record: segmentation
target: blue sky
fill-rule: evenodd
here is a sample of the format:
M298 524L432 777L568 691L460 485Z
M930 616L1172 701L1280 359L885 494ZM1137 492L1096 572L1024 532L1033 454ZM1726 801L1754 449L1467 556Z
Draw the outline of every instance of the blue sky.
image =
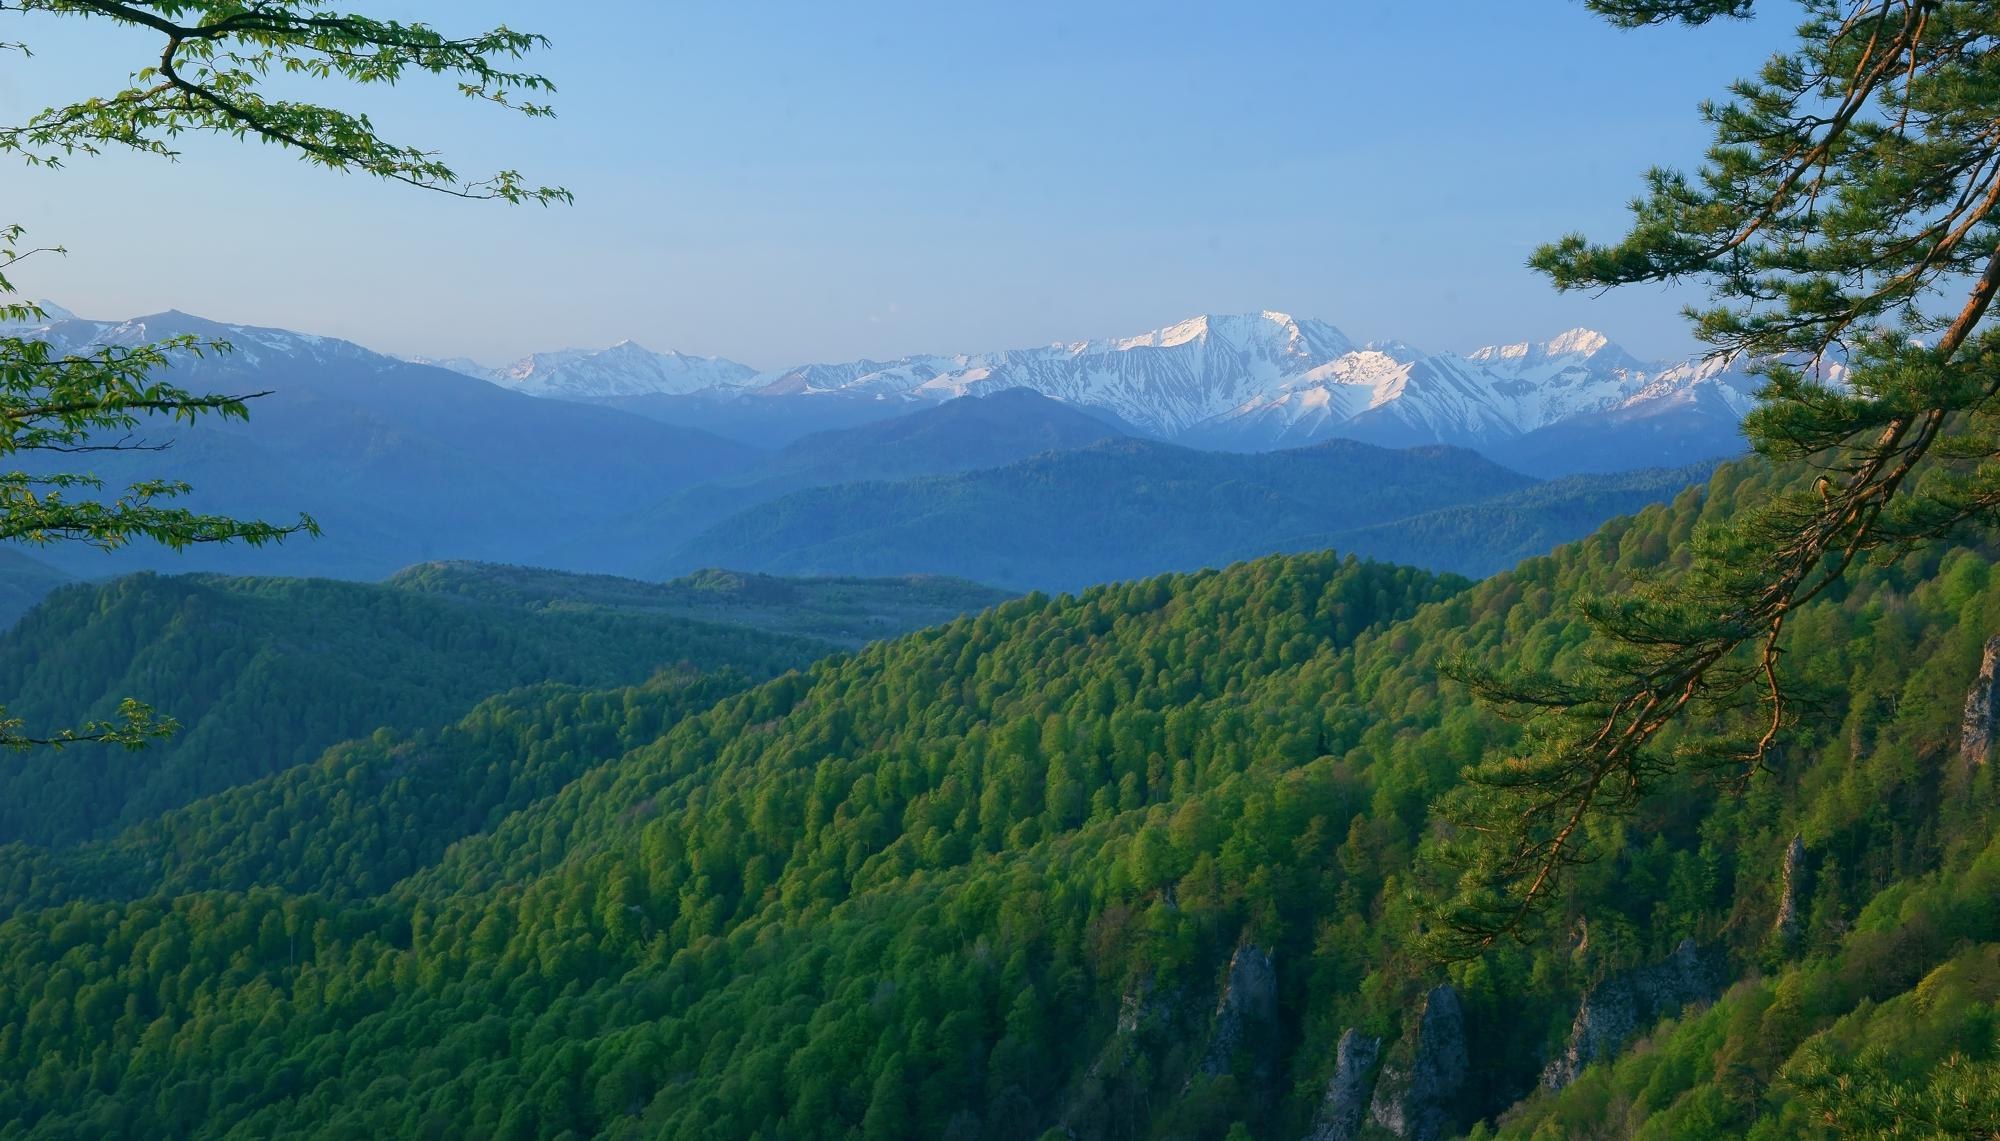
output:
M559 83L556 121L524 121L464 102L435 82L353 95L392 134L439 147L469 172L505 165L576 191L576 205L549 210L466 203L310 169L267 147L198 142L179 165L124 155L77 162L63 172L7 169L6 214L70 253L20 267L21 286L95 317L169 309L343 336L387 351L507 359L529 351L623 339L772 366L807 360L978 350L1141 331L1197 313L1278 309L1331 321L1358 339L1397 337L1427 349L1461 349L1592 325L1644 356L1691 350L1678 309L1686 295L1646 287L1599 298L1557 295L1521 265L1536 244L1572 229L1614 237L1648 164L1690 165L1706 142L1695 108L1782 44L1789 21L1618 32L1571 0L1322 0L1316 3L635 3L589 0L571 4L354 0L363 12L420 16L448 30L501 21L555 40L534 62ZM0 73L0 115L13 122L46 103L113 85L156 47L74 21L1 14L0 40L28 39L37 55Z

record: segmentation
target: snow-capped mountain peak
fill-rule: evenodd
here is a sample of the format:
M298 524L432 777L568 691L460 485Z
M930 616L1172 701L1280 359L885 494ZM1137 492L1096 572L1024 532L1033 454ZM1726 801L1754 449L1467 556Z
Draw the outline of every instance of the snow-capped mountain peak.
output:
M1421 350L1398 339L1372 340L1361 347L1361 351L1379 354L1401 363L1411 363L1428 355Z
M1580 327L1564 332L1545 344L1545 351L1550 355L1572 355L1591 356L1611 346L1609 338L1594 330Z
M1464 354L1429 354L1397 340L1356 343L1330 323L1267 310L1248 314L1202 314L1134 335L973 354L810 364L760 374L728 361L655 352L628 340L603 349L539 354L487 375L497 383L534 395L600 400L646 393L702 394L720 400L799 400L860 399L922 404L1019 388L1110 414L1140 432L1199 445L1258 448L1307 443L1336 434L1395 444L1443 442L1484 448L1568 419L1659 403L1701 387L1705 406L1747 410L1755 388L1740 368L1692 362L1643 363L1596 330L1575 327L1549 339L1490 346Z
M1549 340L1541 342L1524 342L1484 347L1467 354L1465 359L1482 364L1516 368L1537 365L1556 360L1588 360L1604 356L1621 364L1638 363L1600 332L1580 327L1564 332Z

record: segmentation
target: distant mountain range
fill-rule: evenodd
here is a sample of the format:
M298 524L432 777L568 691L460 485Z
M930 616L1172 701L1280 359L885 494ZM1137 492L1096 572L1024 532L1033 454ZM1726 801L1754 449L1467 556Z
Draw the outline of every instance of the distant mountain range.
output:
M187 503L201 509L285 521L309 512L325 527L326 537L265 548L200 547L177 553L142 543L108 554L73 543L34 550L35 558L73 576L100 577L141 568L375 578L428 558L518 561L553 532L579 532L649 505L682 488L750 465L760 450L706 433L583 403L536 399L442 369L400 361L343 341L280 330L220 324L173 311L121 322L58 319L38 334L71 350L95 344L129 344L183 334L228 341L235 351L174 364L175 381L189 388L233 393L271 391L253 403L249 423L206 420L194 426L149 423L138 434L142 441L173 442L168 452L103 452L85 456L19 453L9 461L31 470L92 471L114 489L154 476L187 480L196 490Z
M628 341L599 351L572 350L532 356L502 370L462 362L440 362L518 391L566 400L611 403L642 414L769 444L786 440L804 424L836 427L969 395L1024 388L1106 416L1135 433L1195 447L1250 451L1296 446L1338 437L1394 446L1450 444L1507 456L1533 475L1633 468L1628 440L1671 439L1671 453L1643 454L1638 466L1726 456L1743 450L1736 426L1753 403L1758 381L1737 364L1708 361L1640 361L1595 331L1577 328L1550 340L1489 347L1468 354L1424 353L1398 341L1357 344L1331 324L1269 311L1252 315L1200 316L1139 335L976 354L813 364L762 372L732 361L652 352ZM1565 435L1537 436L1571 424L1588 425L1592 446L1577 451Z
M891 481L836 484L800 491L748 508L698 534L645 574L664 575L718 565L785 574L925 573L963 577L1017 590L1073 591L1097 583L1212 567L1273 553L1326 549L1482 576L1586 535L1607 519L1667 500L1706 478L1712 465L1540 482L1507 470L1469 450L1437 445L1395 450L1339 438L1302 448L1255 454L1198 451L1152 440L1124 438L1038 455L1007 466Z
M1137 337L990 355L809 366L764 375L727 361L654 353L629 343L603 351L540 354L508 369L399 360L333 338L212 322L175 311L122 322L87 321L56 311L35 333L70 349L189 335L232 342L235 352L175 363L176 380L192 389L265 392L249 422L159 428L171 451L16 458L49 471L87 467L115 488L146 477L185 479L197 488L192 507L281 521L311 512L327 536L262 550L215 546L176 554L140 544L109 554L64 543L32 552L37 567L13 567L17 609L62 580L154 568L378 579L412 563L453 558L651 577L715 566L779 573L963 575L1014 589L1067 587L1328 544L1475 574L1498 569L1700 477L1653 472L1614 484L1542 485L1540 477L1576 471L1674 470L1741 450L1736 424L1751 401L1745 374L1712 365L1645 366L1594 334L1436 357L1391 342L1357 347L1332 326L1273 314L1197 319ZM728 420L734 440L699 426L703 418Z
M701 358L674 352L655 352L628 340L597 350L567 350L534 354L504 368L490 369L465 358L412 358L413 363L432 364L493 382L531 395L590 401L649 395L681 395L718 387L741 387L757 377L757 369L720 358Z

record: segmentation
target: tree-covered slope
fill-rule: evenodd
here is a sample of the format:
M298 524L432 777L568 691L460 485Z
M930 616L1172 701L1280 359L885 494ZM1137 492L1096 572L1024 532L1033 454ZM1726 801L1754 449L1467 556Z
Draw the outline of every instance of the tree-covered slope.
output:
M449 845L562 788L585 770L651 739L668 726L752 685L750 676L732 668L706 673L682 668L663 671L638 686L594 691L559 685L531 686L485 700L450 725L398 736L385 730L334 746L319 758L207 796L134 826L112 838L53 852L22 844L0 847L0 911L9 912L73 898L129 898L164 892L269 886L354 900L375 895L436 860Z
M377 894L368 845L394 833L355 821L436 819L445 795L400 789L426 754L389 738L297 770L295 789L239 789L118 840L211 863L168 867L157 896L135 880L41 892L17 875L15 899L77 897L0 922L0 1115L18 1135L901 1137L1326 1137L1356 1118L1376 1135L1440 1136L1480 1126L1617 1120L1667 1136L1810 1136L1828 1114L1869 1111L1820 1075L1848 1067L1854 1090L1952 1082L1931 1060L1958 1048L1975 1076L1994 1061L1984 957L2000 935L1989 877L1995 796L1990 765L1959 755L1960 719L1988 631L2000 630L2000 584L1987 553L1965 549L1859 575L1800 612L1784 670L1818 700L1774 773L1699 770L1596 833L1556 915L1517 945L1447 969L1415 955L1413 893L1439 879L1429 806L1470 760L1507 750L1516 732L1436 676L1440 661L1573 666L1581 638L1573 601L1656 567L1765 477L1731 465L1707 487L1476 585L1316 554L1018 601L733 694L690 716L668 691L566 696L469 717L447 755L467 761L491 739L487 798L460 816L458 843L389 862L406 880ZM536 739L581 775L537 800L504 758ZM1672 1051L1628 1048L1662 1016L1707 1029ZM1886 1062L1859 1047L1878 1028L1902 1049ZM363 811L327 812L352 772ZM1549 1063L1567 1058L1566 1092L1540 1095Z
M834 650L827 641L675 617L585 610L532 611L390 587L330 581L141 575L58 590L0 638L0 686L10 714L40 728L110 716L123 698L139 698L184 725L175 737L138 752L83 750L23 754L0 766L0 839L67 843L149 817L195 797L309 760L335 741L385 728L406 729L446 722L484 696L523 685L554 681L599 686L642 680L657 669L686 663L704 668L732 666L764 677Z
M1045 453L1083 447L1127 434L1099 417L1026 389L1013 389L978 398L958 399L864 424L818 430L763 457L745 469L712 479L553 546L549 558L560 565L647 571L657 566L663 556L733 515L806 489L846 483L939 475L1002 466ZM769 399L744 397L751 404L775 404Z
M1307 545L1353 552L1376 559L1478 577L1496 573L1592 533L1607 520L1670 501L1690 487L1705 482L1717 465L1705 463L1681 468L1648 469L1604 475L1566 476L1488 500L1443 508L1386 523L1315 537Z
M1519 490L1534 482L1464 450L1439 447L1392 450L1344 440L1280 452L1257 454L1199 452L1153 441L1122 439L965 474L888 482L864 482L802 491L738 514L687 543L664 569L719 565L790 574L938 573L1024 589L1076 590L1095 583L1216 566L1277 551L1309 549L1315 537Z
M791 578L709 569L664 583L496 564L433 562L409 567L386 580L396 589L468 598L487 603L545 611L602 610L665 615L814 638L849 647L933 625L988 608L1013 596L1008 592L957 579L917 575L894 578Z

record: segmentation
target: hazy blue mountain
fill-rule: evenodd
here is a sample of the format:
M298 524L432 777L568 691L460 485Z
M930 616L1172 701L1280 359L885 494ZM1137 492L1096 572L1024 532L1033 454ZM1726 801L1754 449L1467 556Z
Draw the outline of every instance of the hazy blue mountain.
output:
M1535 482L1469 451L1438 446L1393 451L1345 439L1272 453L1213 453L1130 437L969 473L804 490L738 514L696 537L661 567L667 573L702 565L728 565L786 574L879 574L893 571L947 574L1014 588L1072 589L1093 583L1224 564L1272 552L1306 549L1329 532L1386 522L1526 488Z
M878 399L868 395L823 394L807 399L761 394L738 387L719 387L688 394L653 393L600 398L591 402L667 424L697 429L756 448L781 447L816 432L862 425L912 414L927 405L907 401Z
M580 574L516 566L460 562L431 562L404 569L386 581L395 589L473 599L482 603L542 611L613 611L647 615L664 615L806 637L850 648L987 609L1013 596L1006 591L963 580L937 576L907 576L896 578L793 578L711 569L666 582L649 582L606 575Z
M327 534L263 550L221 546L177 553L140 545L110 555L71 545L36 555L64 574L97 579L136 569L318 575L371 580L418 561L526 563L651 577L713 565L834 574L954 573L1026 588L1216 564L1519 489L1526 483L1472 478L1445 493L1436 458L1380 460L1372 471L1298 472L1299 457L1265 462L1126 448L1119 463L1055 464L1036 480L996 476L882 492L813 490L980 472L1129 435L1132 423L1239 452L1335 436L1398 448L1440 438L1472 440L1501 467L1542 476L1700 462L1741 450L1735 427L1749 400L1738 373L1718 365L1644 366L1599 335L1579 329L1549 342L1429 356L1394 342L1356 347L1330 326L1274 314L1189 321L1137 337L991 355L822 364L751 376L742 366L625 346L536 357L521 367L542 380L516 391L482 376L385 357L344 341L165 314L115 324L62 318L41 332L63 346L126 344L183 333L232 341L235 353L176 365L177 379L196 389L261 393L249 424L210 423L145 437L173 440L171 451L38 458L42 471L87 467L115 487L161 475L194 484L193 507L282 521L309 511ZM1504 551L1539 552L1531 537L1601 520L1585 505L1555 531L1547 505L1423 563L1493 569ZM760 448L667 420L663 402L740 417L730 430L777 446ZM1101 516L1109 522L1071 541L1064 530ZM1424 553L1421 538L1382 543L1383 549ZM1125 503L1145 519L1110 518Z
M73 580L71 576L13 547L0 546L0 630L6 629L56 588Z
M1717 466L1713 461L1684 467L1564 477L1485 501L1456 505L1394 521L1321 536L1305 543L1382 560L1475 577L1492 575L1594 532L1608 520L1637 512L1652 504L1670 502L1683 492L1706 481Z
M1338 436L1394 447L1440 443L1486 450L1530 433L1667 399L1698 399L1724 407L1735 420L1754 404L1755 380L1740 361L1640 360L1594 330L1575 328L1548 339L1489 346L1469 353L1426 353L1397 340L1357 344L1325 321L1268 312L1200 315L1142 333L995 351L809 364L750 376L736 363L658 354L626 344L599 351L548 354L548 369L525 361L514 373L563 381L524 389L549 396L607 402L763 445L786 443L807 426L847 426L902 410L1020 387L1108 416L1137 433L1195 447L1247 450L1287 449ZM1642 452L1624 455L1620 470L1682 460ZM565 369L584 369L589 375L557 376ZM518 382L488 370L498 384Z
M683 490L646 509L558 545L542 560L566 567L651 572L665 555L730 516L805 489L844 483L953 473L1006 465L1041 453L1072 449L1123 436L1125 432L1096 415L1026 389L1013 389L982 397L924 406L898 418L812 433L736 473Z
M250 422L144 430L142 438L174 442L169 451L21 457L45 470L89 470L116 488L142 478L183 478L194 485L196 507L282 521L310 512L325 527L325 537L261 550L217 546L178 554L139 544L110 556L70 544L47 548L36 556L69 573L97 578L132 569L217 570L375 578L415 561L438 557L517 559L546 543L551 532L574 532L656 501L669 493L753 462L756 450L715 436L592 405L522 395L448 370L395 360L345 342L276 330L224 326L174 312L118 324L66 320L46 334L63 345L121 344L185 333L229 340L236 352L175 366L176 381L204 391L272 393L253 402Z
M1487 453L1514 469L1545 477L1585 473L1610 473L1630 470L1635 456L1663 465L1676 466L1736 457L1749 450L1742 433L1740 408L1711 388L1695 388L1629 406L1562 421L1492 446Z

